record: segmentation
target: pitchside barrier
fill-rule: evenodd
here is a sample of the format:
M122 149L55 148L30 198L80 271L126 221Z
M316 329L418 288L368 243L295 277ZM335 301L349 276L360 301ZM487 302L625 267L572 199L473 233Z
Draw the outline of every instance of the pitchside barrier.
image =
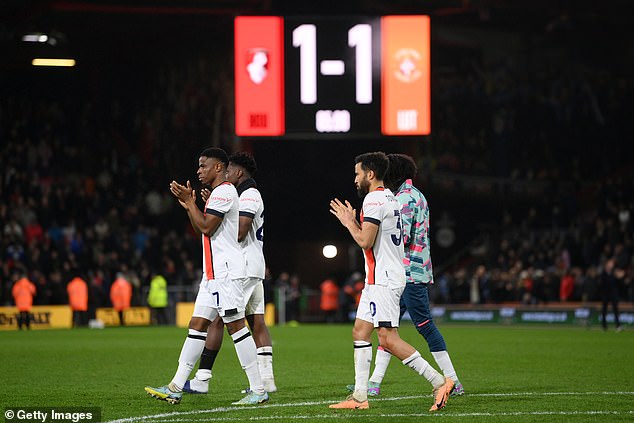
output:
M50 306L33 306L30 312L31 322L31 328L36 330L58 328L68 328L72 327L72 311L70 307L66 305L54 305ZM0 330L18 330L17 324L19 313L16 307L0 307Z
M580 303L527 306L515 304L508 304L492 306L451 306L432 306L432 314L436 322L485 323L514 324L526 323L531 324L535 323L544 324L569 324L585 326L601 325L601 304L595 303L584 304ZM622 325L634 325L634 307L630 304L619 305L619 320ZM614 325L614 315L609 307L609 312L606 317L607 323ZM411 320L408 315L403 317Z
M543 324L589 326L601 325L601 303L573 303L529 306L513 303L497 305L432 305L432 314L437 323L470 323L513 324ZM33 306L31 312L31 329L40 329L72 328L72 309L66 305L53 305L49 306ZM124 312L125 326L146 326L151 324L149 307L132 307ZM14 307L0 307L0 330L17 330L18 309ZM194 302L178 302L175 308L176 326L187 327L194 308ZM120 325L118 313L113 308L97 308L96 317L107 327ZM286 323L284 317L280 316L284 311L284 307L276 308L274 304L266 304L265 319L267 326ZM300 312L300 322L323 322L326 316L316 307L303 307ZM620 303L619 308L620 324L630 326L634 325L634 306L630 303ZM614 316L610 309L606 319L610 325L614 325ZM349 313L349 320L354 320L354 310ZM407 312L402 320L411 320Z
M191 318L194 310L194 302L180 302L176 304L176 326L181 327L188 327ZM275 306L269 302L265 307L265 315L264 315L266 326L274 326L276 322L276 316Z
M31 329L37 330L46 329L72 328L72 311L69 305L51 305L49 306L33 306L30 312L31 324ZM147 307L132 307L124 312L124 320L126 325L133 326L146 326L150 324L150 309ZM0 307L0 330L18 330L17 322L19 313L16 307ZM120 326L118 313L113 308L96 308L96 319L102 321L105 326Z
M504 324L547 324L587 326L601 325L601 303L573 303L533 306L510 303L498 305L460 305L432 306L432 314L436 322L453 323L481 323ZM194 303L178 303L176 307L177 314L176 319L177 327L187 327L193 311ZM310 307L305 307L300 314L300 322L322 322L326 319L320 310ZM621 325L634 325L634 306L628 303L619 305L619 317ZM272 326L276 323L284 324L285 320L280 315L283 310L275 308L274 304L267 304L265 319L268 326ZM614 325L614 315L610 312L607 316L607 320L610 325ZM402 320L411 320L409 314L405 313ZM350 321L354 320L354 311L349 314Z
M128 326L146 326L150 325L150 309L147 307L132 307L124 311L123 317L125 325ZM118 312L112 308L96 308L96 319L102 321L106 327L119 326L121 325Z
M535 307L525 307L508 305L502 306L474 307L455 305L435 306L430 309L436 323L485 323L510 325L515 324L544 324L590 326L602 324L601 307L586 306L567 308L563 306L545 308ZM632 306L619 308L619 320L621 325L634 325L634 311ZM614 325L614 314L610 311L606 317L608 324ZM411 316L406 312L401 320L411 321ZM349 319L353 320L356 312L350 312Z

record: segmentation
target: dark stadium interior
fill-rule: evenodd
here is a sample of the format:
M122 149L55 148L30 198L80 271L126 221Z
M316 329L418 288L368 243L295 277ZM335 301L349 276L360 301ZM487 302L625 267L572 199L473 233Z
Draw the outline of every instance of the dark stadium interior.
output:
M65 301L65 283L79 273L105 291L119 270L135 274L138 293L154 270L164 273L170 285L189 285L198 281L199 241L191 232L187 217L167 190L170 180L194 180L198 154L207 145L252 152L259 164L258 180L266 203L266 257L273 279L283 272L297 273L306 289L315 288L325 277L334 277L341 284L363 264L348 235L328 211L328 201L335 196L359 203L353 184L353 156L366 151L405 152L415 157L420 168L417 183L430 202L433 259L438 288L433 293L435 302L474 303L524 302L529 304L561 301L560 281L572 274L575 290L564 300L597 301L597 268L612 256L626 273L621 286L621 299L633 303L634 134L629 112L634 90L634 34L626 12L629 1L505 1L499 0L367 1L213 1L7 0L0 5L0 245L0 305L11 305L10 286L23 270L42 288L35 302L51 305ZM233 126L233 17L240 14L272 15L315 14L383 15L400 13L430 14L432 25L432 132L430 136L356 139L249 139L236 137ZM74 69L40 69L29 65L35 54L76 57ZM20 41L26 32L47 32L57 42L29 44ZM320 248L330 242L341 248L337 259L324 260ZM479 287L475 299L471 286Z

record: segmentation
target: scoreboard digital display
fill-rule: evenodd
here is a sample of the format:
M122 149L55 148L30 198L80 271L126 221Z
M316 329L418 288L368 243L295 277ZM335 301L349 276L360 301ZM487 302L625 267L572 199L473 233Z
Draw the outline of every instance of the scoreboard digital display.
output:
M376 136L426 135L430 133L430 21L428 16L418 15L372 17L306 17L242 16L235 18L234 60L235 70L235 128L237 136L297 136L326 137L335 135Z

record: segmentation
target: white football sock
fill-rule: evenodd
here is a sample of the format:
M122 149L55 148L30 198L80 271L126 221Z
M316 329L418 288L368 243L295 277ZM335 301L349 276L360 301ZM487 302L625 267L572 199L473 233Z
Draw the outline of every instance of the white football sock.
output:
M259 395L263 395L265 391L264 391L257 363L256 346L254 341L247 327L244 327L231 335L234 342L234 346L240 363L246 374L249 381L251 391Z
M208 381L212 378L212 373L210 369L201 369L199 368L196 373L195 378L199 380L200 381Z
M189 329L187 337L182 347L178 362L178 368L169 386L172 391L180 392L199 358L203 350L206 339L206 332L197 331L193 329Z
M435 360L438 365L443 372L444 376L451 378L456 385L460 382L459 381L448 352L446 351L432 352L431 353Z
M355 385L354 398L359 401L363 401L367 400L367 396L368 382L372 357L372 344L365 341L354 341L354 356L355 378Z
M376 353L375 360L375 366L372 375L369 380L371 382L380 384L384 377L392 355L380 346L379 346Z
M273 379L274 377L273 373L272 354L272 346L264 346L257 349L257 359L260 375L262 379Z
M423 376L426 380L430 382L435 389L445 384L445 378L437 371L424 359L423 359L418 351L415 351L411 356L403 360L403 365L404 364L411 368L419 374Z

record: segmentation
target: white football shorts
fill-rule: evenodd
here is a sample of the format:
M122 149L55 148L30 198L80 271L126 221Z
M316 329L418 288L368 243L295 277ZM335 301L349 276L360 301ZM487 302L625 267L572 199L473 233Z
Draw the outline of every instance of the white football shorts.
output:
M212 321L219 315L226 324L241 319L245 317L245 312L243 290L244 279L230 279L228 276L224 279L218 279L208 280L203 277L200 284L194 307L194 311L191 317L200 317Z
M396 328L399 326L400 314L400 300L404 287L394 289L387 286L366 284L361 294L359 305L357 311L356 318L366 321L373 324L375 328L381 327Z
M257 314L263 315L265 311L264 290L262 278L253 277L249 277L244 280L244 285L243 294L246 301L245 312L246 316Z

